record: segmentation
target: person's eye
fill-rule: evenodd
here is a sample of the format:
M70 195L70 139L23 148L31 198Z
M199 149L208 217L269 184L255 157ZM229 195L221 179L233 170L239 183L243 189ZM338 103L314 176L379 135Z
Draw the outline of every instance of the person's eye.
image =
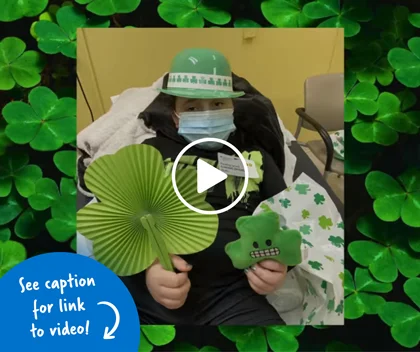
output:
M195 107L191 106L192 107L187 107L186 111L191 112L199 110Z
M215 102L215 106L218 107L223 107L224 103L222 102Z

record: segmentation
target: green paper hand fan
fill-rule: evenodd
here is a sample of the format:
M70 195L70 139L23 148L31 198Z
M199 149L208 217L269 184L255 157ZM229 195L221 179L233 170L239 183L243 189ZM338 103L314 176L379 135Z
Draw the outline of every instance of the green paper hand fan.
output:
M192 254L203 250L213 243L218 229L218 215L204 215L192 211L179 200L172 186L171 170L166 168L160 152L154 147L147 145L131 145L120 149L117 153L99 158L88 167L85 174L85 184L101 202L88 205L77 213L77 227L79 232L93 242L93 251L96 259L120 276L134 275L148 268L157 258L165 269L173 271L170 254ZM197 170L192 168L177 169L176 180L179 191L188 203L202 210L214 210L209 203L205 202L206 192L197 193Z

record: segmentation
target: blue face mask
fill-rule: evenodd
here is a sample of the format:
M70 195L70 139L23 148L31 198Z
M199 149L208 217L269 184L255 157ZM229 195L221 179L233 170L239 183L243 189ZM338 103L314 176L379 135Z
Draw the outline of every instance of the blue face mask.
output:
M187 141L192 142L202 138L216 138L224 140L227 140L231 133L237 129L234 124L233 109L224 109L222 110L215 110L191 112L183 112L179 114L179 126L178 133L186 139ZM202 149L213 150L222 149L223 144L215 142L205 142L196 145Z

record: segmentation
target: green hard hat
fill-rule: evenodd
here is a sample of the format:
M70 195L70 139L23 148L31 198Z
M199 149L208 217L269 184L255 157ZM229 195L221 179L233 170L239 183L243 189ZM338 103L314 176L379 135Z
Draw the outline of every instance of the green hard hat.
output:
M232 75L230 65L225 56L217 50L202 48L191 48L182 51L176 55L172 62L170 70L166 89L157 89L160 91L167 94L180 97L199 99L232 98L243 96L246 92L238 91L233 91L232 84Z

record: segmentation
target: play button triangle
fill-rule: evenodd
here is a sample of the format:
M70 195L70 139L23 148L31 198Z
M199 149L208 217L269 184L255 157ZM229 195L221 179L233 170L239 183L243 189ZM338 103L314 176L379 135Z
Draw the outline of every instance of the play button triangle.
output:
M223 181L227 178L227 174L223 172L212 166L206 162L198 158L197 165L197 192L202 193L217 184Z

